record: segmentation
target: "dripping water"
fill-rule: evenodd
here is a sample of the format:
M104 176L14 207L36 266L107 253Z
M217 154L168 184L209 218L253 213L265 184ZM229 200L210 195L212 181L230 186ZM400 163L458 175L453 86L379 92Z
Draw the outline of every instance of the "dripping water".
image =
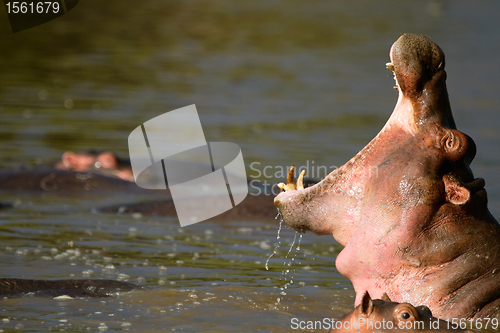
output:
M293 240L285 256L285 261L283 262L284 268L282 272L282 277L280 277L280 281L282 281L284 275L284 285L279 289L281 290L280 295L285 296L286 294L285 290L289 287L288 286L293 284L293 275L290 274L290 268L295 261L296 254L300 250L300 246L303 234L300 233L298 241L294 251L293 251L295 244L297 240L297 236L298 232L295 232ZM284 221L278 209L278 213L275 219L280 218L280 222L277 234L278 243L274 249L272 254L268 258L265 265L266 270L270 270L269 269L268 265L271 258L276 255L278 249L281 245L280 234ZM277 297L275 305L281 302L281 297ZM290 259L286 260L290 255L291 255Z
M272 254L270 255L266 261L265 265L265 269L268 270L269 270L268 265L269 262L272 257L277 253L277 249L279 248L281 244L280 237L281 228L284 221L278 209L278 213L276 217L274 218L276 219L280 218L279 229L278 227L277 235L278 243L274 249Z
M280 288L281 292L280 294L282 295L286 295L286 294L285 290L289 287L288 286L293 284L293 275L289 275L289 282L286 282L288 274L290 273L290 268L294 262L297 253L300 249L300 245L302 238L303 234L299 234L299 239L293 255L288 262L286 260L283 264L287 267L282 271L282 275L286 276L285 277L285 284ZM287 259L295 244L298 232L295 232L294 238L287 254L284 259Z

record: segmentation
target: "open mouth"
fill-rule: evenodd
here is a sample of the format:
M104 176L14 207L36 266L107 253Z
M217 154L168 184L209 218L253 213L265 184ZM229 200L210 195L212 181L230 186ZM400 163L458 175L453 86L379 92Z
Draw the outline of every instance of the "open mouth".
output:
M285 198L289 198L293 196L299 195L300 192L304 192L309 191L310 188L305 189L304 185L304 181L305 169L300 174L295 182L295 166L291 166L288 171L287 176L286 183L280 183L276 185L283 191L274 199L274 204L277 205L282 202ZM391 62L386 63L386 68L392 71L396 85L395 84L394 88L399 90L399 85L397 81L396 76L394 69L394 65L392 62L392 56L391 58ZM321 184L328 176L316 184L317 185ZM320 186L318 189L325 188Z
M386 68L392 71L394 80L395 80L396 85L392 88L397 89L399 90L399 87L398 82L396 78L396 75L394 69L394 64L392 62L388 62L387 64L386 62Z

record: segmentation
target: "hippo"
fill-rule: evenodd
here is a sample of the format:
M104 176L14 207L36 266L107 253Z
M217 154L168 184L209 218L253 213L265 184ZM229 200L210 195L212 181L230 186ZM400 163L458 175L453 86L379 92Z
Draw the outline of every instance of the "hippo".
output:
M219 215L213 217L206 221L216 222L239 221L270 220L269 219L276 216L276 210L271 199L271 193L275 193L273 188L263 188L261 193L249 193L245 199L233 208ZM99 208L96 210L102 213L121 214L126 214L139 213L145 216L177 216L173 200L170 198L168 199L158 200L124 204L115 204ZM317 183L319 181L310 177L303 179L303 186L307 187Z
M54 164L54 168L61 170L84 171L94 171L94 172L129 181L133 181L134 179L131 166L131 163L129 159L119 157L118 155L108 151L103 151L90 150L78 153L75 153L71 151L67 151L62 154L61 159Z
M249 195L240 203L231 209L221 214L208 219L207 221L223 222L232 221L267 220L276 216L276 210L272 203L271 197L263 193L258 195ZM128 214L139 213L145 216L177 216L174 203L172 199L166 200L159 200L117 205L113 205L97 208L100 213L111 213Z
M51 280L19 279L15 278L0 278L0 297L18 297L26 295L52 297L64 296L75 297L106 297L115 295L118 293L144 289L143 287L130 283L111 280L79 279Z
M134 192L138 190L144 192L133 183L133 178L130 160L121 157L109 151L103 151L89 150L84 152L76 153L69 151L64 152L60 159L31 168L22 167L18 169L6 170L0 170L0 190L31 191L68 191L73 192L94 190L109 191L107 190Z
M289 226L300 232L311 231L321 235L331 235L344 247L336 259L336 266L339 272L351 280L357 294L354 305L360 305L365 290L378 299L386 292L393 301L427 305L436 317L444 319L500 317L500 226L487 208L487 198L484 179L474 177L470 167L476 151L475 143L469 136L457 130L452 114L446 86L445 57L442 49L426 36L403 33L391 47L389 69L393 71L399 96L393 113L378 135L342 167L334 170L316 185L303 189L301 175L295 184L293 170L289 173L287 184L280 184L283 191L274 199L274 203Z
M123 192L139 194L152 193L153 191L147 191L140 188L132 182L90 171L83 171L63 170L43 167L39 168L16 170L4 170L0 171L0 191L6 191L43 192L66 192L79 193L93 191L104 191Z
M452 323L433 317L429 308L425 306L419 306L415 307L408 303L400 303L392 302L385 292L381 299L372 300L368 292L365 291L358 306L350 313L344 316L332 324L333 328L328 333L342 333L355 332L359 333L386 332L425 332L429 333L434 332L451 332L474 333L470 330L461 329L459 323Z

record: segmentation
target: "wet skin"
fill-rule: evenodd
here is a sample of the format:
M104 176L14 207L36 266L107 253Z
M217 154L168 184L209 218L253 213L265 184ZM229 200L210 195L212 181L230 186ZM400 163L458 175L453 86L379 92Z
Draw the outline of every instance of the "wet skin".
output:
M360 304L364 290L379 299L385 291L393 301L427 305L438 318L473 318L496 317L500 316L500 226L488 210L484 179L475 178L469 166L475 155L476 148L472 139L456 129L447 95L444 53L436 44L424 36L404 34L391 46L389 69L393 70L399 94L398 100L392 115L380 133L362 150L341 168L335 170L315 186L301 190L292 185L273 200L287 224L302 232L310 230L318 234L330 234L345 247L335 261L338 271L351 280L357 293L356 305Z
M339 319L336 323L335 329L331 329L328 333L346 333L353 332L360 333L407 332L454 332L473 333L473 331L461 329L456 325L433 317L429 308L425 306L419 306L415 307L407 303L400 303L392 302L385 293L381 299L372 300L368 292L365 292L362 297L360 305L355 308L352 312Z

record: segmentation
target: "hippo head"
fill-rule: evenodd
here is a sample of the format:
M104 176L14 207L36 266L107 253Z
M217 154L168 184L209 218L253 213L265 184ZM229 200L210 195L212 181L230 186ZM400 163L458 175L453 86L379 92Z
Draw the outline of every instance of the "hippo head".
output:
M387 67L393 71L399 95L394 111L380 133L346 164L330 173L319 184L303 189L301 173L296 185L291 169L287 183L279 185L284 191L275 198L274 202L286 223L297 231L304 232L309 230L319 234L330 234L345 247L336 260L337 269L352 281L357 291L368 290L377 297L385 290L398 301L412 300L421 304L429 300L433 284L428 284L419 298L405 298L413 287L407 277L423 274L423 269L450 262L466 250L470 239L456 235L469 219L492 218L487 209L484 180L474 178L469 166L475 155L476 148L472 139L456 129L449 102L446 86L445 58L441 49L426 36L403 34L392 46ZM408 288L407 292L398 292L398 288ZM360 303L361 293L355 303ZM423 283L425 274L418 283Z
M473 331L457 328L450 323L434 317L428 307L424 306L419 306L415 307L408 303L400 303L392 302L388 296L384 294L381 299L372 300L368 292L364 292L360 305L355 308L352 312L346 315L333 324L334 328L329 331L329 333L344 333L394 332L406 333L413 332L424 332L428 333L451 332L474 333Z

